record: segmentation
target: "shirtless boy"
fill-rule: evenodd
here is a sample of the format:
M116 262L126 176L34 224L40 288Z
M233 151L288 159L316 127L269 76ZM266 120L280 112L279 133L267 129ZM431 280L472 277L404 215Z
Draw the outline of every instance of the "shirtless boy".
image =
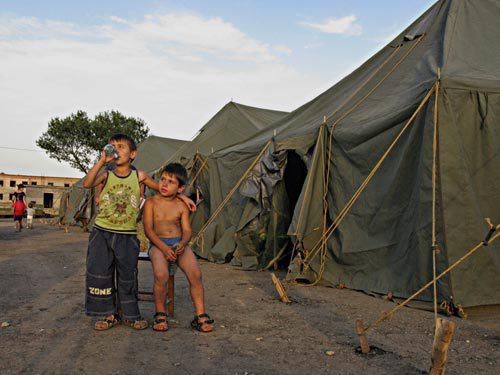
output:
M187 207L176 199L177 195L183 191L187 182L187 174L185 168L177 163L170 163L161 170L159 184L159 194L147 199L144 207L143 220L145 233L151 243L151 247L149 251L154 275L154 296L156 312L154 318L153 329L157 331L168 331L167 315L165 311L167 287L167 283L169 275L169 262L176 262L179 267L185 274L189 283L191 296L195 311L195 316L191 324L193 328L201 332L212 332L214 321L205 313L204 293L201 270L193 252L187 245L191 237L192 230L189 219L189 211Z

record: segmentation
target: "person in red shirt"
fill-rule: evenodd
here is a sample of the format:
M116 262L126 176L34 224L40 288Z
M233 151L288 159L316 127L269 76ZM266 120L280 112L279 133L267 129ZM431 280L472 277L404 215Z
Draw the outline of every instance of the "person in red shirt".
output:
M16 230L17 232L21 232L22 228L22 222L25 210L26 210L26 206L23 200L19 200L17 198L13 205L13 214L14 220L16 223Z

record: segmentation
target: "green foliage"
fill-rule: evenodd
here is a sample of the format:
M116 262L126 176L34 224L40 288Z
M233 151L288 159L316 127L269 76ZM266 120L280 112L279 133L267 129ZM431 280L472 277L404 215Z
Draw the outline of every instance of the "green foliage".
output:
M48 128L36 142L39 147L45 150L50 157L59 161L64 161L69 163L73 167L85 173L91 168L93 163L100 153L102 149L112 135L118 133L123 133L129 135L138 143L144 140L149 134L149 129L142 119L127 117L117 111L103 112L90 119L85 111L78 111L65 118L54 118L49 121Z

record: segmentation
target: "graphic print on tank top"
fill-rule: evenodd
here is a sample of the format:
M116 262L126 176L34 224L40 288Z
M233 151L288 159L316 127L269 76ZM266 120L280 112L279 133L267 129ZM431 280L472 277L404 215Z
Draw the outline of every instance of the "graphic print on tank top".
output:
M108 192L101 197L100 212L100 216L104 217L111 223L117 225L121 225L135 220L138 212L138 203L139 203L132 187L126 184L120 183L109 187Z

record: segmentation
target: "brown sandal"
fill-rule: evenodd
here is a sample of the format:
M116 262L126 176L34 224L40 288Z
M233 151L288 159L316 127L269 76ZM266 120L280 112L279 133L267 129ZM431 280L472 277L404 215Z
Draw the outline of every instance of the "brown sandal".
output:
M203 333L208 333L213 331L213 327L214 321L215 320L211 319L209 315L205 313L201 313L203 314L195 315L195 316L191 323L191 327L196 330ZM199 320L203 318L207 318L204 320Z
M154 315L154 320L152 328L155 331L160 332L164 332L168 330L169 329L167 321L167 314L164 312L156 312Z
M94 329L98 331L102 331L111 329L113 327L119 323L118 318L117 320L115 316L114 315L112 319L103 318L96 321L94 325Z
M143 330L147 328L148 328L148 323L146 320L140 319L138 320L123 320L123 324L124 324L127 326L136 330Z

